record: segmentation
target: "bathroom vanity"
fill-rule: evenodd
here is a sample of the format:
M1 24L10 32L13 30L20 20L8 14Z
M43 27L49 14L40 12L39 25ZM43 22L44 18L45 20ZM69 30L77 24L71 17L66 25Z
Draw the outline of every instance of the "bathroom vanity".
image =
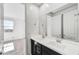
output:
M32 53L31 51L32 55L61 55L61 54L53 50L52 50L46 46L43 45L31 39L31 49Z
M42 38L42 36L40 35L32 35L31 38L31 54L34 55L79 55L79 43L77 42L72 41L68 40L64 40L58 41L59 38L51 37Z

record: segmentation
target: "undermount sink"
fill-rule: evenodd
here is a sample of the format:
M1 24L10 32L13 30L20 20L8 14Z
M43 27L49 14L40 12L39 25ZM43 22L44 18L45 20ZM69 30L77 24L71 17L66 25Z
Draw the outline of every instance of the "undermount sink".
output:
M57 42L53 41L51 41L47 43L48 45L57 46Z
M48 45L50 48L55 48L62 51L68 51L69 50L70 51L79 50L75 48L77 47L73 48L75 50L72 50L72 48L69 48L73 46L72 44L69 44L69 40L67 43L66 40L65 40L58 38L54 38L48 37L41 40L42 43L43 41L43 43ZM54 47L52 47L52 46L53 46Z
M64 50L65 46L61 43L63 42L58 42L55 40L50 40L50 41L45 44L47 44L51 47L52 46L59 49Z
M55 41L55 38L49 39L51 38L45 38L41 40L43 41L43 42L47 44L51 42Z

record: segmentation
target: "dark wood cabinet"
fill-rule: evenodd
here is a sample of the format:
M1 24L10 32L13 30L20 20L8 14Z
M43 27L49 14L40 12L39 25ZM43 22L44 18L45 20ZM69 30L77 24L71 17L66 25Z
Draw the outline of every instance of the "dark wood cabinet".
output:
M0 55L2 55L2 52L0 52Z
M52 50L45 46L37 42L37 43L33 40L31 38L31 51L32 55L61 55L61 54L53 50Z
M50 49L47 47L43 45L42 46L42 55L61 55L61 54L55 51Z
M42 45L38 43L37 43L33 40L31 40L31 54L34 55L41 55L42 53L41 49L42 51Z

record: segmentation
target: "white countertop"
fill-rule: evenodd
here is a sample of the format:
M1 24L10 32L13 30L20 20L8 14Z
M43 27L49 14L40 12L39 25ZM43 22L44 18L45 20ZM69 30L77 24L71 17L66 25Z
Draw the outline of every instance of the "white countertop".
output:
M79 42L70 41L65 39L66 40L62 39L61 43L57 42L56 40L60 38L50 37L42 38L42 36L40 35L31 35L31 38L37 42L45 46L46 46L51 49L54 50L59 53L65 55L79 55Z

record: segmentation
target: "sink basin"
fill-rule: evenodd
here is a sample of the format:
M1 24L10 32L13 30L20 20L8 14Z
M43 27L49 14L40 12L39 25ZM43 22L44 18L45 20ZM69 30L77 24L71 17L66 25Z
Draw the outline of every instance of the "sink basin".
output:
M59 50L64 50L65 46L61 43L60 43L55 40L51 40L51 41L47 43L50 47L51 48L55 48Z
M43 43L50 44L52 43L50 42L56 41L55 38L50 38L52 39L49 38L46 38L42 39Z

